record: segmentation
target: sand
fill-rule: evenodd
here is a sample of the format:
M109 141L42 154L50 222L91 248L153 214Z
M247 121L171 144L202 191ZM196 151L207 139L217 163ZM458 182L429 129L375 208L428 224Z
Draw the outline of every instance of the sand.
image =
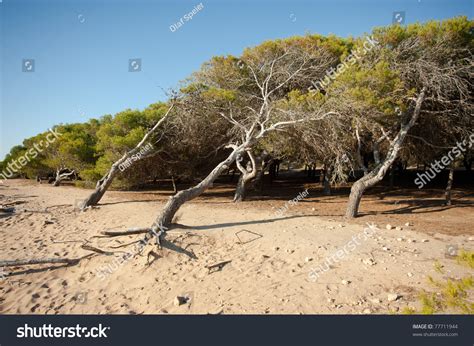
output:
M226 199L209 197L186 203L178 213L180 227L170 231L167 238L174 246L159 250L151 243L140 256L134 246L115 247L141 239L142 235L108 238L93 238L105 230L150 226L167 198L138 198L134 193L108 192L99 207L82 212L76 211L73 205L90 191L67 186L57 187L21 180L13 180L0 188L0 205L19 200L26 203L14 205L17 212L10 216L0 215L0 260L43 258L79 258L92 252L80 248L83 243L114 253L110 255L98 255L83 260L77 265L68 266L43 264L30 266L6 267L0 280L0 314L153 314L160 313L183 314L380 314L399 312L406 306L419 308L418 294L422 289L433 290L427 279L429 275L436 280L448 277L459 278L473 272L446 255L447 246L473 250L473 230L453 235L417 229L416 220L409 226L391 223L404 229L387 230L383 218L366 216L363 223L374 223L370 237L362 236L366 226L359 221L350 224L340 219L329 220L317 215L309 201L291 207L281 216L275 217L275 212L286 201L276 200L258 204L244 202L237 206ZM345 247L346 251L315 279L314 269L322 267L328 257L334 258ZM436 260L444 267L444 274L437 271L434 266ZM206 267L225 261L229 262L211 270ZM358 243L348 249L348 242L358 238ZM390 293L398 295L395 301L387 300ZM133 253L132 257L123 259L126 252ZM184 297L180 305L176 297Z

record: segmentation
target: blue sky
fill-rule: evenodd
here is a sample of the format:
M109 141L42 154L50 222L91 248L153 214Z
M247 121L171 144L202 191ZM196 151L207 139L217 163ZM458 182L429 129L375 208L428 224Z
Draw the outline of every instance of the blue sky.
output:
M170 27L202 1L177 0L171 1L149 0L0 0L1 97L0 118L0 160L14 145L21 144L24 138L34 135L58 123L82 122L129 108L143 109L149 104L165 99L164 90L176 86L213 55L238 54L246 47L256 45L265 40L305 34L306 32L344 36L356 36L369 31L375 26L390 25L394 11L405 11L406 23L464 15L472 18L474 0L419 0L311 1L289 0L285 1L255 0L251 1L215 0L204 0L202 10L173 33ZM128 72L130 58L141 58L143 69L139 72ZM22 72L23 59L35 59L34 72Z

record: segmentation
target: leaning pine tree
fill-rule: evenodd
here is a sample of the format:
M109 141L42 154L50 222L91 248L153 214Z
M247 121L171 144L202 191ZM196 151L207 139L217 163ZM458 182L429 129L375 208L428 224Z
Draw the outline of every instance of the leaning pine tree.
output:
M367 57L350 77L350 82L346 80L345 91L339 95L344 98L345 104L350 105L350 111L358 117L358 123L362 123L373 139L375 165L370 171L353 184L346 211L346 217L352 218L357 216L361 199L365 191L381 182L387 172L400 154L410 130L418 126L418 122L441 117L449 121L472 114L473 71L472 35L468 32L473 23L464 18L455 18L442 23L432 22L423 26L415 25L404 28L394 26L376 31L374 35L380 43L380 49ZM386 147L383 159L379 148Z
M171 105L166 112L155 124L152 128L148 130L139 143L132 149L126 152L121 158L114 162L107 172L96 184L95 190L80 204L79 208L82 210L90 206L97 205L120 171L120 166L127 162L126 169L130 169L135 161L131 158L141 151L158 130L168 117L174 105Z

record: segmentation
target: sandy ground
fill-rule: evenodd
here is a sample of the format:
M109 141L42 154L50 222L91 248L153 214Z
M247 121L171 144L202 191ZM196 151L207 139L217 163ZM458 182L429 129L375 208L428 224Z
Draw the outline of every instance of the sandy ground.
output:
M0 281L0 313L71 314L148 314L159 313L200 314L347 314L396 312L407 306L419 308L417 295L422 289L433 290L427 279L428 275L437 280L448 277L459 278L473 272L445 254L448 245L473 250L473 207L445 210L421 216L439 227L422 228L426 220L418 224L416 215L382 215L369 212L353 223L346 223L337 212L332 218L321 211L332 199L310 198L291 208L282 216L275 217L275 208L284 206L285 200L271 200L233 204L227 199L209 195L187 204L178 212L180 228L171 230L167 238L174 245L160 250L149 244L141 255L136 254L131 258L123 259L126 252L135 252L135 246L117 247L141 239L142 235L108 238L93 238L105 230L150 226L163 205L164 195L117 192L107 193L99 207L81 213L74 209L75 201L88 195L88 191L71 187L56 187L17 180L0 187L0 204L17 201L16 213L10 216L0 214L0 260L44 258L78 258L92 253L80 247L84 243L114 253L110 255L95 255L71 266L53 265L48 264L5 268ZM333 258L346 244L346 252L315 280L311 273L329 257ZM363 236L364 224L373 222L378 226L369 237ZM437 259L444 267L445 274L438 273L433 266ZM447 232L449 224L461 223L456 232ZM210 271L207 266L225 261L232 261ZM347 244L355 237L359 242L347 252ZM175 302L177 296L186 297L187 302L180 305ZM386 229L386 223L402 227L402 230ZM390 293L399 295L395 301L387 300ZM159 256L146 256L151 250ZM370 203L363 206L371 210Z

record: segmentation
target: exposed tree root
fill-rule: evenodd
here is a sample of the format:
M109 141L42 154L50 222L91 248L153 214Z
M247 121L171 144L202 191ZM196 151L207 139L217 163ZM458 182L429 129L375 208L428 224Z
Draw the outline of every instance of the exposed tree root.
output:
M65 263L70 265L75 264L77 264L80 260L86 258L84 257L75 259L65 258L52 258L40 259L18 260L10 260L0 261L0 266L4 267L15 266L33 265L38 264L52 264Z
M103 250L89 245L83 244L81 247L82 249L98 253L99 254L107 255L107 256L115 254L113 253L115 252L105 251Z
M128 235L141 234L149 232L152 229L148 228L131 228L123 231L117 230L115 230L105 231L100 234L102 234L109 237L122 236Z

